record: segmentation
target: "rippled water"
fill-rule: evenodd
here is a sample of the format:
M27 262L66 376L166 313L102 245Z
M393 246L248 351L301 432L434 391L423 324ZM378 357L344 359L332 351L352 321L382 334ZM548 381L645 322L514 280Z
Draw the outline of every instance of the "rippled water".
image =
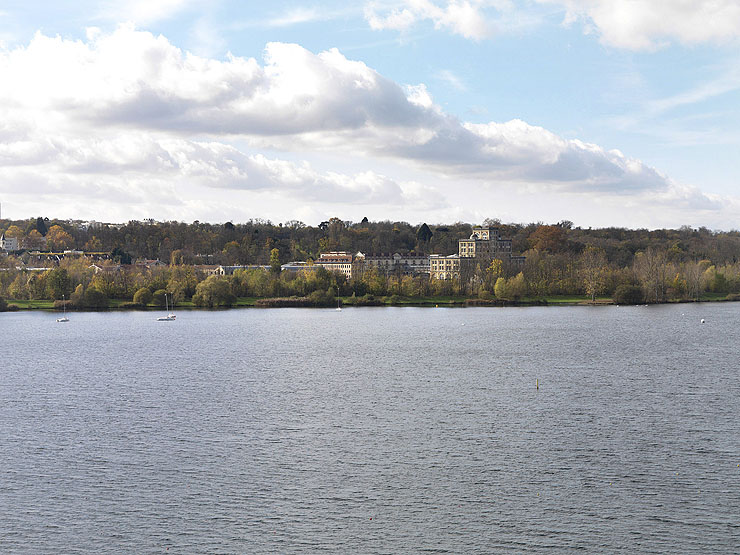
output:
M155 322L156 313L72 313L68 324L57 324L52 313L0 314L4 346L0 369L0 552L339 553L458 553L583 551L588 552L732 553L740 550L740 392L738 361L740 303L651 307L491 308L466 309L376 308L333 310L286 309L179 312L177 322Z

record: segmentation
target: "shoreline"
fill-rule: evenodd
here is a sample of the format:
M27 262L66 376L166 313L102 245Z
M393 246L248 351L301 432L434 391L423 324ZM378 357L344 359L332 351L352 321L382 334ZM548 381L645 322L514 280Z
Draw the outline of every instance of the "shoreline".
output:
M673 300L660 303L641 303L634 305L619 304L608 298L598 298L594 301L572 297L519 300L521 301L507 300L466 298L446 298L437 299L429 297L394 300L380 298L372 303L353 303L351 297L339 298L341 308L386 307L446 308L492 308L515 307L545 307L574 306L592 307L605 306L637 306L726 302L736 302L737 299L724 297L693 300ZM200 307L188 302L174 307L176 311L246 309L295 308L315 308L324 309L338 307L334 303L321 306L308 306L298 303L294 305L278 304L269 304L281 298L240 298L235 305L215 307ZM126 311L157 312L164 310L164 307L154 306L131 306L130 301L112 300L112 306L98 308L94 307L67 307L67 312L93 312ZM7 308L3 312L39 311L54 312L62 312L62 308L53 306L54 300L7 300Z

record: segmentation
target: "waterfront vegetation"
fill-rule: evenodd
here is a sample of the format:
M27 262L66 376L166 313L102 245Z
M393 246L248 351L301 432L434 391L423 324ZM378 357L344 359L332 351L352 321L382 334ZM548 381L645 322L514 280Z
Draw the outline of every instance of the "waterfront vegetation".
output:
M504 236L512 239L514 251L527 256L522 267L497 260L472 265L464 278L444 281L368 268L350 280L321 268L314 271L280 272L280 264L298 259L310 262L329 250L372 253L411 252L449 254L457 251L457 241L470 235L473 226L466 224L412 226L403 222L347 222L334 218L314 228L295 221L277 225L259 220L241 224L131 223L119 226L50 221L41 218L25 221L0 220L0 232L17 239L23 249L0 259L0 308L51 309L66 306L70 309L149 309L165 307L165 294L177 308L248 306L380 306L384 305L445 306L519 304L645 303L740 299L740 233L684 228L673 230L580 229L570 223L514 225L488 220L483 225L498 226ZM239 270L230 275L210 275L202 264L261 265L265 267ZM76 248L86 254L63 253ZM162 265L150 264L152 259L164 261Z

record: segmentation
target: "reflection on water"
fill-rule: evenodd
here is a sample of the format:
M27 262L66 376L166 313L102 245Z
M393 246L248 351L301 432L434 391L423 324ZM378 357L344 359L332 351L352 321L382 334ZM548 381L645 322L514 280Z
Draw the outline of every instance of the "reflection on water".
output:
M72 313L68 324L57 324L53 313L1 314L0 327L5 345L0 371L0 550L5 552L74 551L291 553L324 551L343 553L546 551L735 552L740 544L740 385L737 368L739 303L651 307L442 309L378 308L335 310L288 309L179 312L177 322L157 323L155 313Z

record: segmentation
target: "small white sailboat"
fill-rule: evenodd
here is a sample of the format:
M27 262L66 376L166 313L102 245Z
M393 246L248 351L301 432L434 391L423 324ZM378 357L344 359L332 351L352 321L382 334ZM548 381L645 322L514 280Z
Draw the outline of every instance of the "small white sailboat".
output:
M67 317L66 316L66 307L65 298L63 294L63 316L59 318L56 319L56 322L69 322L69 318Z
M340 311L342 310L341 306L341 302L339 298L337 298L337 306L336 311Z
M165 302L167 315L157 318L157 321L174 321L176 318L176 314L175 316L174 312L168 310L167 298L167 294L165 292Z

